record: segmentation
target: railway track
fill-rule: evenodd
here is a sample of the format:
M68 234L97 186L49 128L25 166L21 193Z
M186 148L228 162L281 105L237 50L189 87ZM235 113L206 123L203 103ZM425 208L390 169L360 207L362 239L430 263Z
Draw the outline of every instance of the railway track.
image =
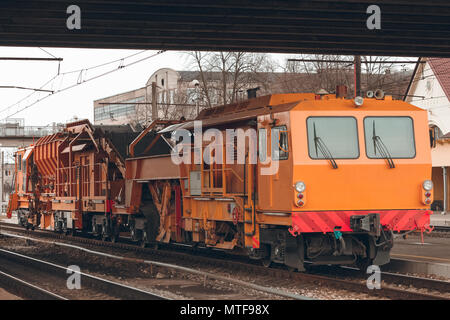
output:
M18 278L6 272L0 271L0 286L4 288L8 288L8 292L22 298L32 300L67 300L67 298L61 296L51 292L38 286Z
M318 286L324 286L361 293L365 293L375 298L381 297L393 299L401 299L414 300L418 299L433 300L448 299L435 291L450 292L450 283L448 282L396 274L382 273L384 282L381 290L371 290L367 288L366 282L361 280L360 274L350 268L340 270L347 270L331 275L327 273L300 273L290 272L282 267L277 268L267 268L248 262L232 261L228 258L207 257L201 254L192 255L190 249L180 250L158 250L122 243L114 243L79 237L68 237L51 232L41 231L29 231L0 222L1 229L39 237L56 239L79 244L83 244L93 248L107 247L116 250L134 251L138 253L149 254L154 258L175 260L179 264L194 263L198 265L220 267L229 270L244 270L250 274L287 280L302 283L313 283ZM414 287L411 291L397 286L401 285ZM90 251L94 254L106 255L105 253ZM147 260L147 262L157 264L161 262ZM127 258L106 254L121 259ZM431 292L420 292L424 290Z
M8 291L12 289L13 293L26 299L53 300L79 300L95 299L108 300L112 299L125 300L168 300L165 298L156 294L108 280L82 272L79 273L82 286L78 289L70 289L67 285L67 279L70 273L74 273L69 268L14 252L8 250L0 249L0 281Z
M231 284L241 288L245 288L268 295L297 300L314 300L308 297L275 289L271 287L263 286L256 284L238 280L236 279L186 267L168 263L126 257L113 254L95 251L82 247L65 243L49 241L34 238L27 236L21 236L2 232L1 234L8 236L15 236L24 239L40 242L49 243L67 248L77 249L91 254L137 264L149 264L151 269L154 267L174 270L181 273L186 273L195 275L200 279L204 287L207 281L218 281Z
M434 226L433 232L430 234L437 233L442 234L446 234L450 236L450 226Z
M438 291L444 293L450 293L450 282L428 278L382 271L381 274L382 281L383 281L389 284L393 284L407 287L411 287L433 291ZM345 266L338 266L330 267L316 268L314 273L328 276L333 275L341 277L358 278L356 279L365 280L365 275L363 275L359 269Z

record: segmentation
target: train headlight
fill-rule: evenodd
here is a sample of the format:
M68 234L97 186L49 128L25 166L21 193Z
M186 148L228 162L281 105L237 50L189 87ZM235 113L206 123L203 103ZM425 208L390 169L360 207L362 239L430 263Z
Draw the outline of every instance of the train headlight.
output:
M426 180L422 183L424 184L422 185L424 190L429 191L431 191L433 188L433 182L430 180Z
M354 103L357 107L358 107L362 106L364 102L364 100L361 96L357 96L356 98L355 96Z
M304 192L304 191L306 187L304 182L300 181L298 181L297 183L296 181L295 187L296 191L300 193Z

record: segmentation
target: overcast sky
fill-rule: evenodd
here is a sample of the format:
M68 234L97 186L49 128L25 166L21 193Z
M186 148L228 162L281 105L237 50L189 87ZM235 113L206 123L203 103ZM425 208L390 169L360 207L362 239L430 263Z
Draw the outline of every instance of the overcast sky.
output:
M54 123L65 123L74 118L93 120L93 101L102 98L143 87L152 73L161 68L168 67L177 70L187 70L192 69L192 63L186 52L169 51L152 57L158 51L55 48L43 48L46 52L39 48L5 47L0 47L0 57L53 57L64 58L59 67L58 77L58 62L26 61L10 61L0 60L0 122L5 121L5 117L25 119L25 125L32 126L45 126ZM40 88L51 79L55 79L47 84L44 89L56 91L69 87L81 82L81 84L45 98L50 93L15 89L5 89L1 86L15 86L31 88ZM272 54L271 58L279 65L284 65L287 58L296 57L290 54ZM91 81L85 81L111 71L115 71ZM112 61L117 61L94 69L89 69ZM122 68L118 67L131 63L135 64ZM80 78L80 72L83 68L89 70L82 73ZM10 154L10 149L0 148L0 150L7 150ZM26 101L22 99L31 95ZM20 104L16 104L19 100L23 100Z
M149 59L119 70L119 65L137 61L154 54L158 51L126 50L87 49L43 48L52 55L64 59L60 65L60 74L76 70L85 69L119 59L138 53L133 57L83 73L81 80L85 80L112 70L118 70L107 75L53 95L12 116L10 115L50 93L34 93L28 90L8 89L0 89L0 120L3 121L5 117L18 118L25 118L25 125L33 125L42 126L56 122L64 123L76 116L81 119L87 118L93 121L93 101L102 98L123 92L143 87L152 73L160 68L168 67L177 70L188 70L192 65L186 53L173 51L166 52ZM58 62L14 61L0 61L0 86L16 86L34 88L39 88L58 74ZM52 57L38 48L0 47L0 57ZM75 84L79 81L80 72L75 72L58 77L44 88L57 91ZM291 55L282 55L278 54L272 57L281 63ZM33 94L30 98L19 105L12 105L31 94Z

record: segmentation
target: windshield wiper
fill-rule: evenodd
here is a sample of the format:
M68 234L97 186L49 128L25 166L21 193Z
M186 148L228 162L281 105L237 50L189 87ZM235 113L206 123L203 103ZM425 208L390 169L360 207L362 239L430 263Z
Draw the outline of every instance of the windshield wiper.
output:
M390 168L395 168L395 164L394 163L391 155L388 149L380 137L376 135L375 122L374 120L373 123L373 134L372 138L374 145L374 154L377 155L377 149L382 158L386 159Z
M314 141L315 145L316 157L318 157L318 149L322 153L326 160L330 161L330 162L334 170L338 168L338 166L335 160L330 151L321 138L317 136L316 131L315 123L313 123Z

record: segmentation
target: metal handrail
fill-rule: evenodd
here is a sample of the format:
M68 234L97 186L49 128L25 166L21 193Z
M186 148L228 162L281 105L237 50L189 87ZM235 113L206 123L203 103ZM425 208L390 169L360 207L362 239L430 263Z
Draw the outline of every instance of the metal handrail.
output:
M41 137L56 133L61 131L61 127L57 126L53 127L25 126L11 126L11 124L5 125L7 124L0 124L0 136L7 137Z

